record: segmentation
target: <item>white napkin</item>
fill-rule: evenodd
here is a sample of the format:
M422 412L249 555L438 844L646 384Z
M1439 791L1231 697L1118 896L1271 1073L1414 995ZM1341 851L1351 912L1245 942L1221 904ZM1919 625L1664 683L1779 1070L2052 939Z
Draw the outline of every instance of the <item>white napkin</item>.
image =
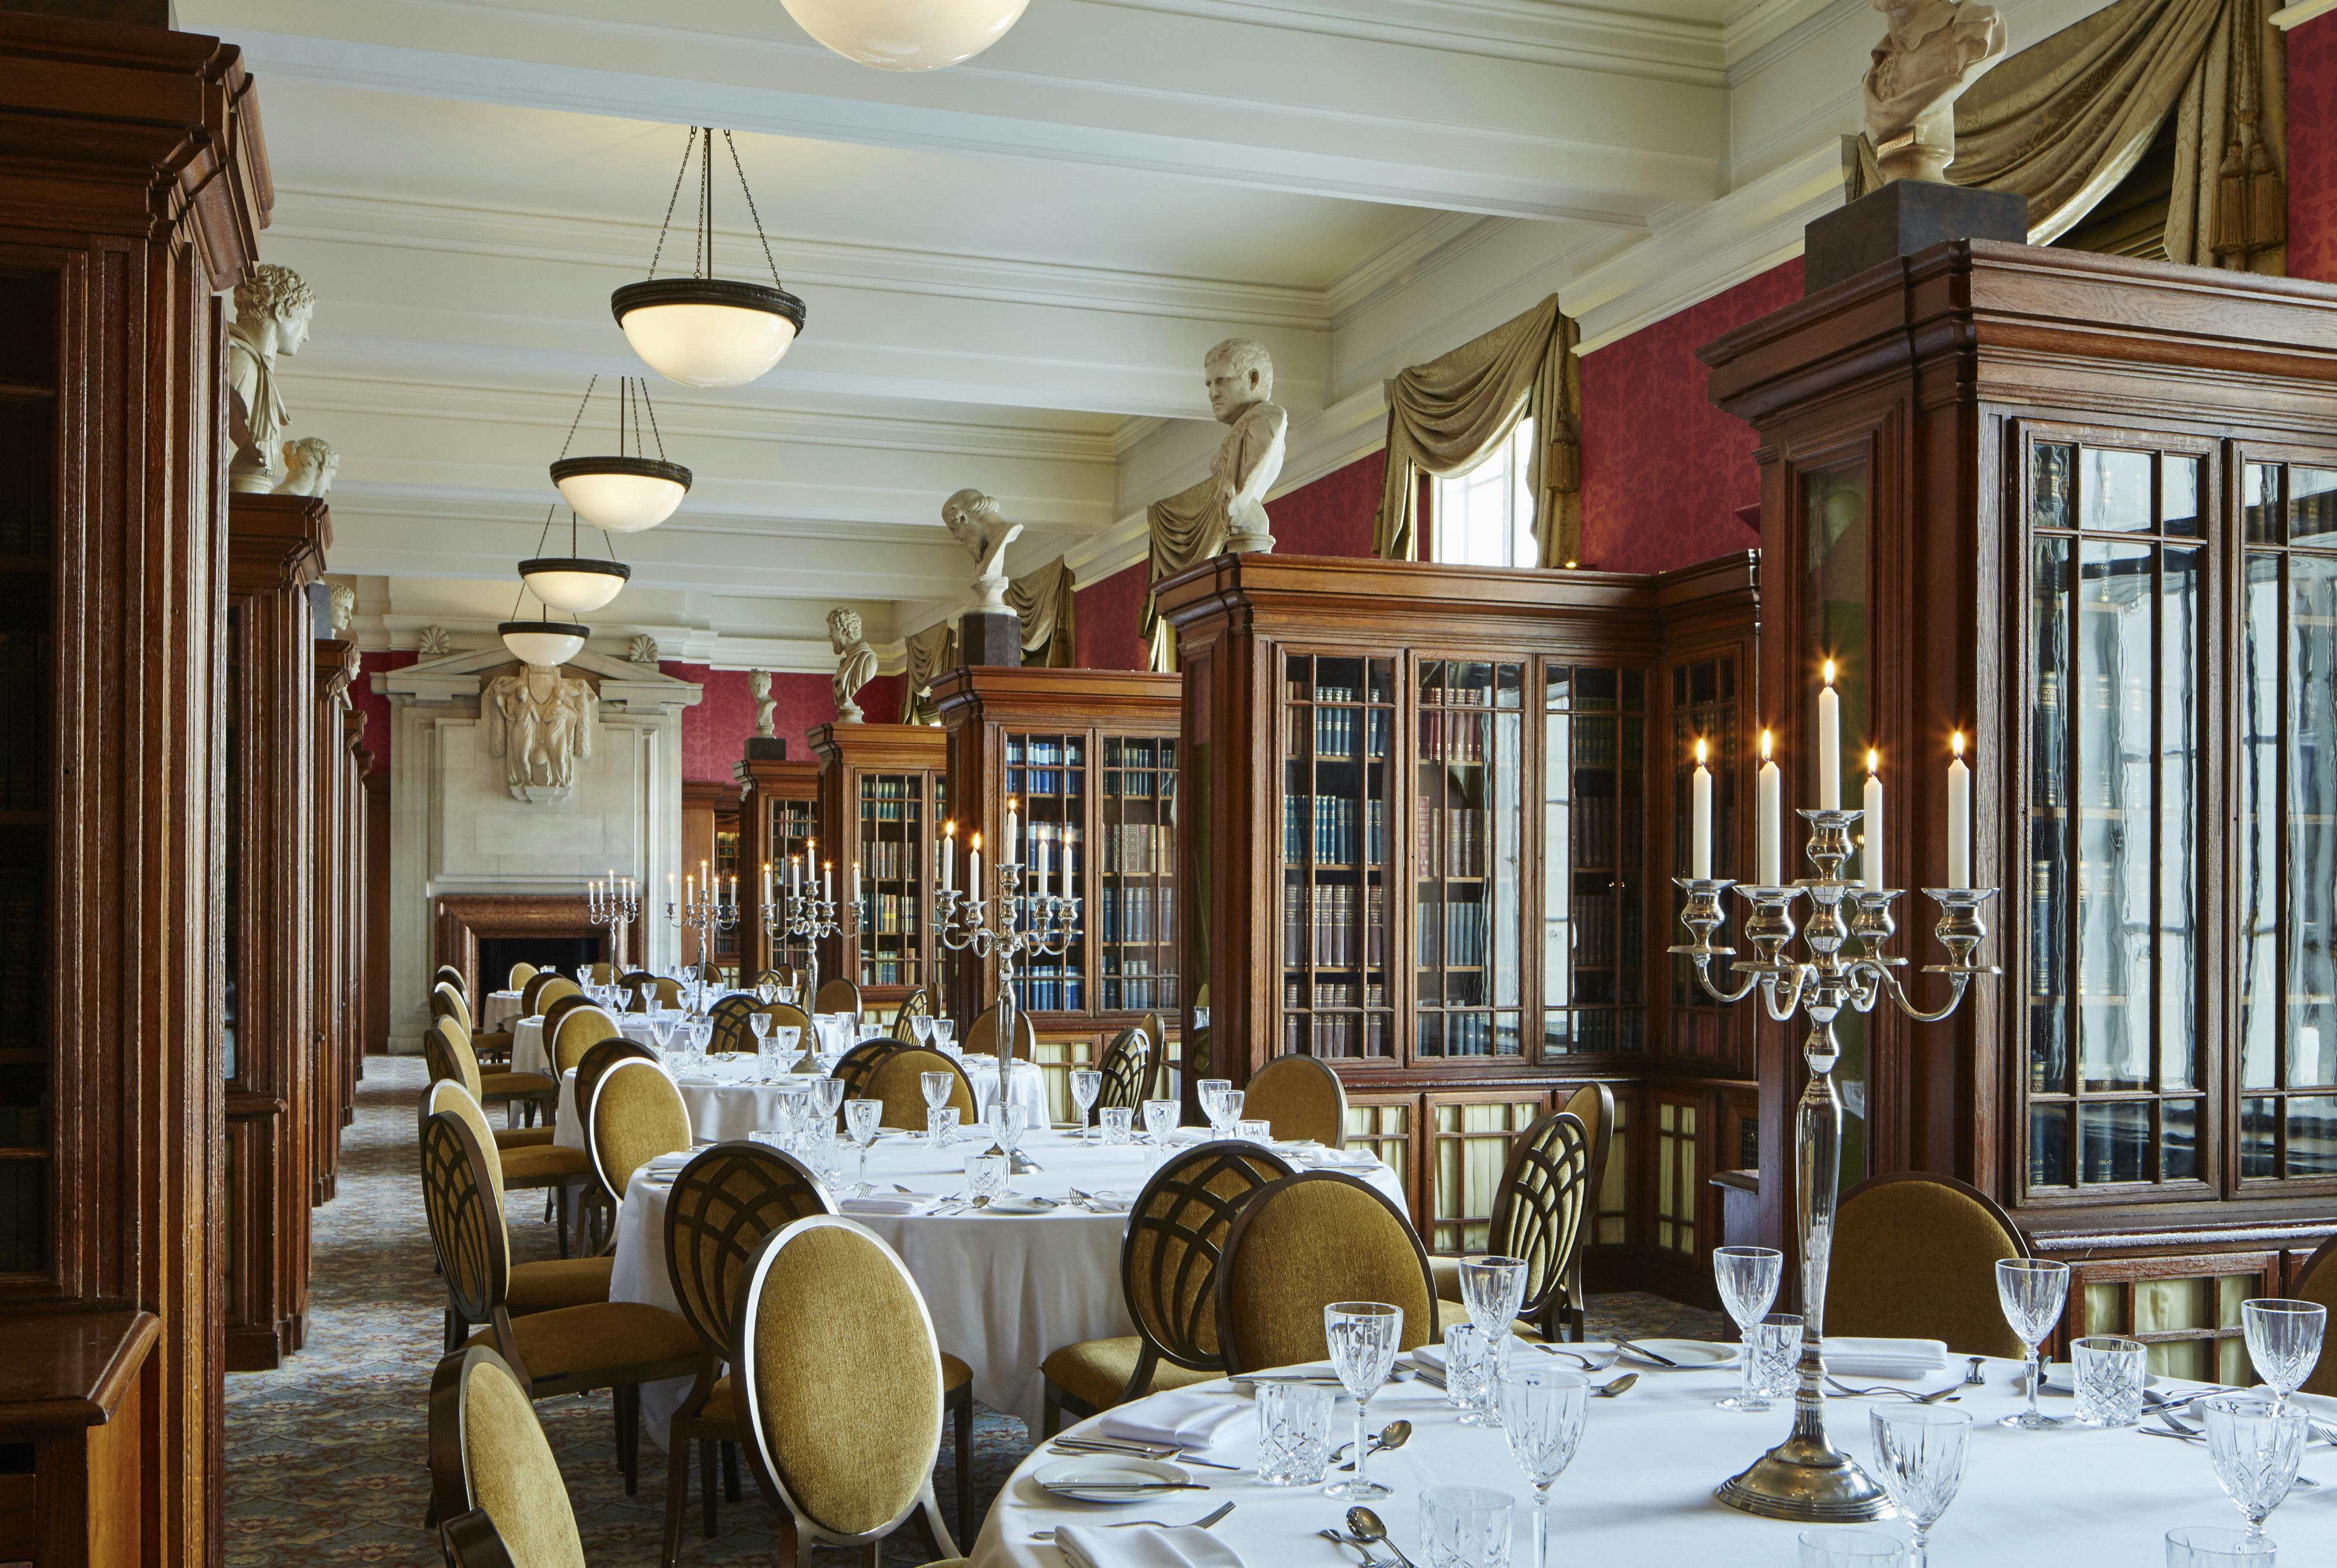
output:
M840 1211L846 1214L881 1215L898 1215L911 1213L929 1200L901 1195L887 1196L849 1197L841 1200L838 1205Z
M1914 1378L1946 1369L1949 1358L1944 1342L1926 1339L1827 1336L1824 1342L1824 1357L1828 1373L1837 1377Z
M1240 1568L1241 1559L1232 1548L1212 1533L1185 1525L1164 1529L1144 1526L1112 1528L1087 1525L1065 1525L1057 1528L1055 1542L1071 1568Z
M1311 1168L1364 1169L1378 1164L1377 1156L1368 1149L1350 1149L1335 1150L1324 1148L1315 1150L1297 1152L1295 1162Z
M645 1162L645 1168L653 1172L677 1172L691 1161L697 1152L694 1149L670 1152L656 1155Z
M1108 1436L1126 1441L1168 1445L1208 1452L1212 1446L1229 1440L1237 1426L1254 1416L1254 1406L1224 1392L1212 1394L1181 1391L1158 1395L1103 1414L1098 1426Z

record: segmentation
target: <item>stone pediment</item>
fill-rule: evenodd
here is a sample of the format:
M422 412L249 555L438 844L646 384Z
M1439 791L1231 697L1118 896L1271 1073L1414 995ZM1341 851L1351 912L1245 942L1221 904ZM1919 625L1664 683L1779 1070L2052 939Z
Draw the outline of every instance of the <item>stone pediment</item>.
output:
M427 659L398 670L377 671L371 679L376 691L425 704L476 703L486 682L502 674L517 672L523 666L505 649L496 646ZM703 701L703 686L664 674L654 667L586 650L560 666L564 676L591 682L605 709L640 713L677 713Z

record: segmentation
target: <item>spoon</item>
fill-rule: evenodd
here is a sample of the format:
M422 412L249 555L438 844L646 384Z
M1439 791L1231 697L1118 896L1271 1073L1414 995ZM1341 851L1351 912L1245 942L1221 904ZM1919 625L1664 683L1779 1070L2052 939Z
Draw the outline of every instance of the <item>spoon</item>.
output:
M1358 1539L1367 1544L1385 1545L1393 1553L1403 1568L1417 1568L1398 1544L1389 1538L1384 1524L1375 1512L1366 1506L1357 1505L1348 1511L1346 1520L1350 1532Z
M1407 1420L1398 1420L1391 1423L1373 1439L1370 1453L1376 1454L1393 1451L1404 1446L1413 1431L1413 1424ZM1355 1468L1355 1461L1351 1460L1340 1466L1343 1471Z
M1628 1372L1604 1385L1594 1387L1590 1391L1593 1396L1606 1398L1617 1397L1629 1390L1639 1380L1639 1373Z

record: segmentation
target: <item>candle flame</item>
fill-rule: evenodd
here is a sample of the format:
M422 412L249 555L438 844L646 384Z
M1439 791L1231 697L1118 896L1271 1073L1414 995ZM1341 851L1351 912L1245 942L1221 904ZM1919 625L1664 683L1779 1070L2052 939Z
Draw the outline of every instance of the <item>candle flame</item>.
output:
M1019 802L1016 797L1010 795L1007 804L1007 808L1010 812L1019 811Z
M1761 731L1760 743L1761 757L1765 762L1772 759L1773 751L1773 732L1765 728Z
M1964 754L1964 738L1961 730L1954 731L1951 737L1951 750L1955 759L1961 760Z
M1867 754L1867 760L1868 769L1871 774L1879 772L1879 750L1870 748Z
M955 828L954 820L946 820L944 825L945 837L954 838Z
M978 829L971 835L970 847L973 853L977 854L981 851L982 835Z
M1707 755L1707 746L1705 739L1699 738L1695 743L1695 758L1698 767L1705 766Z
M1823 677L1825 683L1830 686L1834 682L1836 672L1836 662L1831 658L1824 660L1823 670Z

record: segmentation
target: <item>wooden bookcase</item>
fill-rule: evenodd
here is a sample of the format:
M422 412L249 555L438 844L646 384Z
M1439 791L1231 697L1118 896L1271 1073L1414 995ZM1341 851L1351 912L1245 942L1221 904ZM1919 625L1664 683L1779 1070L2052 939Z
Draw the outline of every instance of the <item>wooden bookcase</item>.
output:
M822 837L817 828L820 766L812 760L788 760L784 739L748 741L748 754L733 769L739 793L738 845L740 919L738 934L743 982L749 982L766 967L802 963L802 946L766 933L763 914L763 869L771 867L774 890L783 887L788 856L803 853L807 839Z
M2186 1321L2225 1340L2240 1295L2282 1280L2337 1219L2337 984L2328 946L2336 851L2337 472L2337 288L2050 249L1958 241L1842 281L1706 347L1714 400L1759 431L1768 610L1762 705L1782 718L1790 794L1812 792L1804 732L1815 662L1830 653L1846 662L1845 725L1898 760L1887 849L1895 884L1935 886L1944 868L1944 740L1957 727L1973 736L1973 875L1994 887L1984 959L2005 966L1945 1024L1918 1027L1878 1009L1844 1057L1863 1103L1843 1179L1911 1169L1955 1174L2001 1200L2042 1250L2078 1268L2070 1320L2114 1331ZM1797 1039L1766 1025L1761 1032L1761 1144L1782 1152L1801 1077ZM1793 1171L1778 1158L1761 1164L1756 1233L1792 1243ZM1928 900L1902 901L1899 950L1917 965L1940 960ZM2214 1377L2220 1354L2208 1343L2153 1350L2162 1368Z
M1009 797L1020 802L1023 821L1050 834L1050 892L1060 887L1061 856L1068 844L1073 885L1084 901L1082 926L1063 958L1041 962L1023 981L1021 998L1040 1036L1044 1063L1061 1072L1090 1061L1112 1034L1153 1010L1172 1017L1178 1005L1174 843L1181 682L1176 676L1038 667L980 666L949 671L935 680L933 695L948 739L950 795L961 856L971 831L983 832L986 866L995 866ZM944 961L951 1014L963 1020L975 1016L997 995L996 966L957 953Z
M846 919L852 859L862 864L862 921L856 930L821 944L822 978L849 975L861 985L864 1004L895 1004L918 987L936 985L941 978L929 902L938 869L935 838L947 812L946 742L942 730L929 726L861 723L823 725L808 736L820 763L820 858L835 861L835 887L840 922Z
M742 912L739 925L730 932L707 933L704 955L727 972L736 972L746 926L743 910L747 878L738 863L739 793L736 785L707 780L685 780L682 789L682 867L695 876L702 863L721 886L728 887L728 877L738 876ZM699 933L686 933L680 944L686 959L694 960L699 956Z
M1741 555L1661 576L1484 569L1281 555L1227 555L1160 583L1158 602L1177 629L1184 672L1179 825L1184 1027L1197 1026L1195 987L1207 984L1211 1073L1240 1081L1276 1054L1306 1052L1334 1063L1355 1097L1357 1139L1404 1157L1431 1245L1458 1250L1480 1238L1502 1157L1514 1132L1589 1078L1615 1086L1623 1133L1600 1241L1614 1269L1701 1298L1699 1268L1718 1225L1699 1199L1673 1222L1662 1256L1637 1247L1654 1228L1641 1096L1654 1083L1696 1105L1697 1159L1709 1164L1726 1095L1750 1088L1750 1035L1742 1021L1706 1017L1669 985L1670 867L1687 854L1667 739L1684 725L1708 734L1715 749L1724 852L1749 800L1746 716L1757 603L1753 560Z

